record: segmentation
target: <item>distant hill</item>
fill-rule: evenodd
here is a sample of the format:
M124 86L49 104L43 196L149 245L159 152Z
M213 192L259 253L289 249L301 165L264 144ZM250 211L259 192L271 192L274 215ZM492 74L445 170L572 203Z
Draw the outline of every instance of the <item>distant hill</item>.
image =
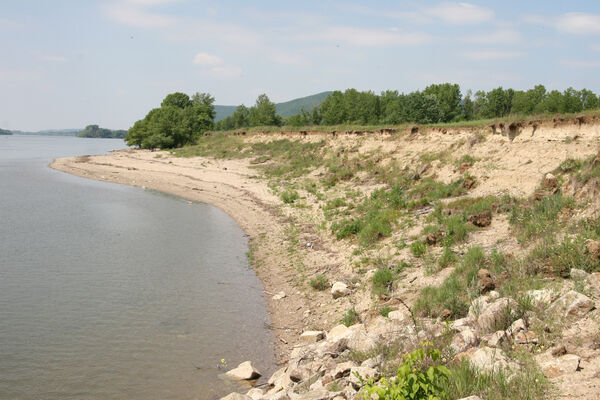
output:
M299 113L303 108L308 111L321 104L324 99L332 93L331 91L324 92L304 97L276 104L276 110L279 115L283 117L288 117ZM238 106L233 106L215 105L215 113L216 111L215 121L220 121L232 115L237 107Z
M88 125L88 126L76 134L78 137L93 138L124 138L127 132L126 130L113 130L102 128L97 125Z
M45 130L34 132L21 131L17 130L13 130L12 133L20 135L31 135L54 136L76 136L81 129L54 129L50 130Z

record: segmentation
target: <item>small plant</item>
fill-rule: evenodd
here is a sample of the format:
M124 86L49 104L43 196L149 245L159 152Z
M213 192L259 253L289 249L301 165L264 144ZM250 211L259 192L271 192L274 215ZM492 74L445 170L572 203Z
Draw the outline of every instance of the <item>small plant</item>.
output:
M445 247L443 252L439 260L438 259L438 264L440 268L445 268L449 266L456 262L457 258L456 254L454 253L450 247Z
M292 204L301 197L299 195L295 190L287 190L281 194L281 198L284 203L288 204Z
M426 251L427 247L424 241L419 240L414 242L410 245L410 247L411 253L416 257L420 257L424 255Z
M380 311L380 315L385 316L383 317L388 317L389 313L394 310L392 308L388 306L384 306Z
M444 388L448 383L451 374L449 370L441 364L441 352L426 345L404 355L394 380L383 378L376 384L373 379L365 381L363 399L368 400L375 398L382 400L401 400L408 399L439 400L446 399L446 393Z
M352 308L347 310L341 321L342 324L348 327L354 325L359 322L359 317L354 308Z
M373 288L373 292L375 295L388 294L391 288L394 281L394 274L390 269L386 268L379 268L375 273L372 278Z
M313 289L321 291L326 290L329 286L328 280L327 279L325 275L321 274L314 276L310 281L310 284Z

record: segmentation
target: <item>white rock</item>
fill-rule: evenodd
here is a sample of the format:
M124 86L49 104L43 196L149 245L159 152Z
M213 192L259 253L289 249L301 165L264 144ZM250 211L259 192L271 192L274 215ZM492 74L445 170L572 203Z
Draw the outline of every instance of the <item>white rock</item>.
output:
M254 389L250 389L247 393L247 396L251 397L254 400L261 400L264 394L263 390L262 390L258 388L252 388Z
M220 400L253 400L252 398L246 395L233 392L235 393L230 393L230 394L226 396L221 398Z
M285 292L281 291L279 292L273 296L272 297L273 300L280 300L286 297L286 296Z
M304 331L300 336L300 341L303 343L308 344L312 344L317 342L323 339L325 335L325 332L321 331Z
M542 289L538 290L530 290L525 293L530 298L532 303L534 306L545 305L549 304L556 299L557 295L554 291L547 289Z
M344 338L348 338L351 334L351 332L349 328L342 324L341 324L332 328L327 334L327 340L329 341L333 341L338 340Z
M365 352L371 350L376 344L375 340L368 335L365 326L362 324L357 324L350 327L349 330L351 331L348 338L348 343L347 347L351 350Z
M471 396L467 397L459 399L460 400L483 400L478 396Z
M576 372L579 368L580 361L580 357L576 355L570 354L566 354L560 357L549 361L541 366L543 374L550 378L554 378L562 375L568 373Z
M356 386L360 384L360 379L358 376L362 377L363 380L366 380L370 378L379 378L379 373L376 369L372 368L364 367L354 367L350 370L350 374L348 378L348 381Z
M325 400L329 399L330 395L329 391L325 389L316 389L318 390L313 390L306 393L302 395L297 399L301 400Z
M507 343L508 343L509 339L508 336L505 331L498 331L496 332L486 336L485 341L486 341L488 346L491 347L499 347Z
M573 290L560 297L552 304L551 309L559 313L564 317L583 317L584 315L595 307L593 300L586 296Z
M334 379L337 379L346 376L350 373L351 369L357 366L354 362L350 361L346 361L348 362L343 362L337 365L333 371L332 375Z
M485 307L477 319L477 324L482 332L489 331L505 318L511 319L510 323L512 323L515 316L518 305L512 298L500 298Z
M450 346L456 353L460 353L466 350L471 347L475 346L478 342L478 338L473 330L468 327L457 333L453 338Z
M390 312L389 311L388 318L391 320L399 322L410 321L411 317L408 311L395 310Z
M472 349L465 353L462 353L471 364L481 370L486 372L511 371L519 369L518 365L508 360L508 359L502 350L488 347L480 347L482 348Z
M580 269L572 268L570 271L570 278L576 281L582 281L587 279L589 275L586 271Z
M248 380L255 379L261 376L260 372L253 367L250 361L245 361L235 368L225 373L229 377L240 380Z
M518 333L524 331L528 330L527 329L526 325L523 319L518 319L512 323L510 327L506 330L506 334L510 336L514 336Z
M333 284L331 289L331 293L334 299L341 297L346 296L349 292L348 286L344 283L338 281Z

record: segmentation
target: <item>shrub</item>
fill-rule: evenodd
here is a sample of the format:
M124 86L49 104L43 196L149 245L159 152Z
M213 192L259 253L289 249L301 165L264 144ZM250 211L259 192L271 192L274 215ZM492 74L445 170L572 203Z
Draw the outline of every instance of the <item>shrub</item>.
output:
M419 240L414 242L410 245L410 247L411 253L416 257L420 257L424 255L427 247L424 241Z
M444 268L456 262L457 257L450 247L445 247L443 252L439 260L438 259L438 264L440 268Z
M310 281L310 284L313 289L321 291L326 289L330 286L329 285L328 281L325 275L321 274L314 276Z
M517 227L518 234L517 237L520 241L525 241L546 234L556 231L560 225L559 214L564 208L574 208L574 199L570 197L564 196L560 193L556 193L537 202L532 205L514 208L510 218L510 222Z
M383 378L377 383L372 380L366 381L364 388L363 399L368 400L375 398L382 400L402 400L406 399L427 400L437 400L446 399L446 393L444 388L448 385L448 381L450 376L450 372L445 366L441 365L441 353L437 350L427 347L423 347L415 350L403 356L403 361L398 368L396 376L394 380Z
M342 324L348 327L353 325L359 322L359 317L354 308L352 308L347 310L341 321Z
M388 306L384 306L380 311L380 315L385 316L383 317L388 317L389 313L394 310L392 308Z
M375 273L372 278L373 287L373 291L375 295L387 294L391 288L394 280L394 275L390 269L384 268L379 268Z
M299 194L294 190L287 190L281 194L281 198L283 202L287 204L291 204L295 202L296 200L300 198Z

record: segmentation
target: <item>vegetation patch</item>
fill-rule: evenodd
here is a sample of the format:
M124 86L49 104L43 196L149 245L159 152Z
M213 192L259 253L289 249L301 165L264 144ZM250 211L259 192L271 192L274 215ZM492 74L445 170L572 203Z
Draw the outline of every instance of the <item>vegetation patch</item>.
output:
M325 290L329 287L329 283L326 276L322 274L318 274L310 280L310 284L313 289L321 291Z

